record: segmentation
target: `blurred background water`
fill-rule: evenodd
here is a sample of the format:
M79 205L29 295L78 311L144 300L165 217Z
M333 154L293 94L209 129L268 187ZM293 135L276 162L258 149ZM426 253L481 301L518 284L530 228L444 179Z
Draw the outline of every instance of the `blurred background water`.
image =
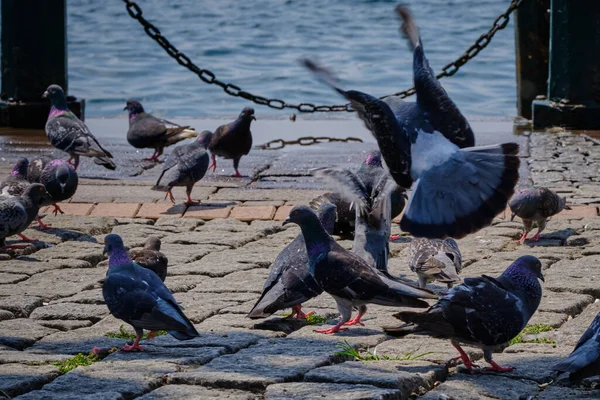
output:
M409 88L412 83L412 54L398 32L398 23L394 10L397 0L205 0L138 0L146 18L156 25L166 37L200 67L211 70L221 80L235 84L252 93L295 103L341 104L343 100L328 88L317 82L297 63L300 57L313 57L332 69L348 89L353 88L379 96ZM250 102L229 96L215 85L207 85L168 56L127 13L123 1L67 0L69 93L87 99L86 116L124 116L123 108L126 97L142 100L147 110L162 116L233 116ZM491 44L453 76L442 80L443 85L464 113L470 116L512 116L516 114L514 29L512 18L509 26L496 34ZM405 0L411 7L419 25L425 50L434 71L461 55L479 36L490 28L495 18L507 8L510 0ZM256 105L257 115L289 115L291 110L279 111Z

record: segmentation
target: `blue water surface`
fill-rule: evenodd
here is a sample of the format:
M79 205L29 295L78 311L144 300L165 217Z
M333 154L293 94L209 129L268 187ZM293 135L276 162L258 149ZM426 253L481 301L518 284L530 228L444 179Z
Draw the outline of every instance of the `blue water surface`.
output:
M236 84L245 90L267 97L279 98L291 103L310 102L324 104L343 103L340 97L314 79L297 61L302 57L312 57L331 68L346 87L382 95L405 89L412 84L412 54L398 32L398 23L394 10L397 1L377 0L138 0L146 16L176 46L201 67L213 71L219 79ZM163 116L213 116L236 115L249 101L228 96L219 87L206 84L178 64L147 36L138 22L130 18L121 0L67 0L68 30L69 93L87 99L86 116L123 116L124 99L131 97L141 99L148 110ZM443 79L442 83L464 113L471 116L511 116L516 114L514 30L512 19L508 27L498 33L490 45L452 77ZM509 0L405 0L411 7L419 25L426 53L435 72L458 56L490 27L496 17L508 7ZM281 112L256 105L257 115L290 114L290 110Z

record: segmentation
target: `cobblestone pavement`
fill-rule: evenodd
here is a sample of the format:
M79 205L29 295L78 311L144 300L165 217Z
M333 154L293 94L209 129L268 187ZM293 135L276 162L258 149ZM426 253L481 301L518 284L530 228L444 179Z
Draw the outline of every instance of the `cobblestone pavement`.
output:
M600 219L598 215L600 146L578 135L533 133L529 138L528 174L522 182L549 186L566 196L573 209L553 218L539 242L521 246L514 242L521 234L519 221L511 222L503 212L490 227L459 241L464 257L463 277L500 274L519 255L530 254L540 257L545 271L544 298L530 323L550 330L525 336L494 358L498 363L516 366L515 372L469 374L446 362L457 354L448 342L414 335L395 340L383 334L381 327L398 323L391 315L398 309L370 306L362 327L353 327L334 336L317 334L304 321L282 320L283 312L262 322L245 318L258 296L270 265L280 250L300 232L296 226L283 228L279 222L292 204L305 203L322 192L311 181L311 190L285 189L249 188L247 183L216 179L194 189L195 197L213 205L186 210L161 201L143 182L97 181L85 180L72 202L62 206L68 215L43 218L54 229L44 232L31 228L24 233L52 246L33 245L13 255L0 254L0 396L24 399L150 399L173 398L198 399L216 398L233 399L403 399L420 396L424 399L543 399L600 397L600 391L591 385L572 388L557 382L549 367L568 353L600 309ZM166 283L202 335L197 339L180 342L166 335L144 342L145 353L111 352L106 358L64 373L64 369L78 353L87 354L95 345L104 349L122 346L127 339L118 336L122 322L110 316L102 300L101 285L107 269L101 245L104 236L110 232L120 234L130 248L139 247L150 234L161 238L170 264ZM405 237L391 244L390 272L413 278L405 259L409 239ZM305 308L327 318L330 325L338 315L333 300L325 294L305 304ZM364 360L358 362L340 352L343 342L363 353ZM280 161L281 180L290 179L289 164ZM329 163L351 164L349 160L330 154ZM483 357L479 349L468 349L475 360ZM351 240L340 241L350 249Z

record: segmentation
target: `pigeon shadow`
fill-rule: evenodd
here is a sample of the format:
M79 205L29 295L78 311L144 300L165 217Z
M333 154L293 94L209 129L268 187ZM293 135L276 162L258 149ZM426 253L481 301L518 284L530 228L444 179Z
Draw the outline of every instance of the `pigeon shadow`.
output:
M575 229L567 228L559 231L555 231L550 233L544 233L540 235L540 239L537 241L533 241L527 238L524 244L530 247L554 247L565 246L567 245L567 241L571 236L576 235ZM582 238L582 244L575 243L571 244L575 246L583 245L587 244L587 240Z

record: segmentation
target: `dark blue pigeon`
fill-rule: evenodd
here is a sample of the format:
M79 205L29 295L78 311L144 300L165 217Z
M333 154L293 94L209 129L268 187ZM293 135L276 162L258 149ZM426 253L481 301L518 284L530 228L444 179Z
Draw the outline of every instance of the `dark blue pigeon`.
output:
M416 26L406 8L399 8L399 13L404 20L403 30L407 33L414 48L413 71L417 99L415 103L402 102L395 98L383 100L359 91L345 91L340 88L330 72L309 60L304 60L304 65L320 79L347 99L375 138L391 175L399 186L408 189L417 182L400 224L401 229L417 237L438 238L452 237L461 238L490 224L494 217L504 210L518 180L519 159L517 155L519 148L518 144L512 143L474 148L474 139L470 127L436 79L425 57Z
M138 265L131 260L123 244L121 237L115 234L105 236L105 246L104 251L109 254L109 266L106 278L103 285L103 296L111 315L133 326L136 333L136 338L133 344L124 346L121 350L125 351L144 350L139 344L142 337L144 329L152 331L165 330L172 336L179 340L188 340L200 336L191 321L187 318L169 290L154 272Z
M216 160L215 156L220 156L226 159L232 159L235 172L234 177L242 177L238 170L240 160L242 156L246 155L250 152L252 145L252 135L250 129L251 122L256 119L254 115L254 109L250 107L245 107L236 120L228 124L220 126L215 130L210 142L209 147L212 157L212 164L208 167L213 169L213 173L216 169Z
M175 202L172 192L172 188L176 186L185 186L187 195L186 205L190 205L195 204L191 198L191 194L194 184L202 179L208 170L209 158L207 147L213 134L209 131L203 131L193 143L179 146L174 149L169 155L164 165L161 173L155 185L150 189L160 191L166 191L165 200L168 195L173 203ZM164 177L167 183L160 185Z
M153 116L145 112L143 106L138 100L127 100L124 110L128 110L129 114L129 128L127 134L127 140L134 148L154 148L153 156L145 160L158 161L159 156L163 154L164 148L186 139L198 136L198 132L190 128L190 126L182 126Z
M299 234L296 238L281 251L272 265L270 273L264 285L262 295L248 315L249 318L265 318L277 311L292 307L292 312L290 316L304 319L309 315L302 312L301 304L321 294L323 291L311 275L309 271L309 260L303 235ZM317 213L320 221L325 230L331 235L336 218L336 207L322 196L317 201Z
M574 349L567 359L555 365L552 369L556 371L569 373L569 379L573 381L578 381L591 376L600 375L600 313L598 313L588 328L579 340Z
M288 217L282 224L295 223L300 226L305 242L309 260L309 272L322 289L334 298L341 316L340 322L330 329L318 330L314 332L330 334L343 330L342 325L350 325L361 324L361 318L366 312L366 304L372 303L386 306L403 307L416 307L423 308L428 307L428 303L420 299L434 299L438 297L428 290L415 287L409 283L398 280L372 267L358 255L343 248L326 232L315 213L308 206L297 206L292 209ZM353 307L359 307L359 313L354 319L350 320Z
M51 205L55 208L53 212L55 216L60 212L61 214L65 213L60 208L57 203L67 200L75 194L78 186L78 175L74 167L64 160L60 159L52 159L48 157L42 157L32 161L29 166L28 175L29 182L35 182L43 184L46 188L51 197L42 205Z
M51 108L45 128L47 136L53 146L58 149L67 152L70 156L69 162L77 169L80 156L92 157L96 164L101 165L108 169L114 170L117 167L111 159L112 155L102 147L96 138L89 129L74 113L69 110L63 89L57 85L50 85L41 97L45 98L49 98L51 103Z
M464 365L469 369L478 368L460 346L462 343L481 348L484 353L484 358L492 367L488 369L503 372L512 371L512 367L501 367L492 360L492 351L503 348L524 329L528 322L539 306L542 295L542 289L538 279L544 280L541 263L536 257L527 255L519 258L508 267L500 277L494 278L485 275L475 278L465 278L463 283L453 288L426 312L420 313L405 311L395 314L397 318L408 323L397 327L384 328L386 333L396 336L403 336L410 333L428 335L433 337L450 339L452 344L459 352Z

